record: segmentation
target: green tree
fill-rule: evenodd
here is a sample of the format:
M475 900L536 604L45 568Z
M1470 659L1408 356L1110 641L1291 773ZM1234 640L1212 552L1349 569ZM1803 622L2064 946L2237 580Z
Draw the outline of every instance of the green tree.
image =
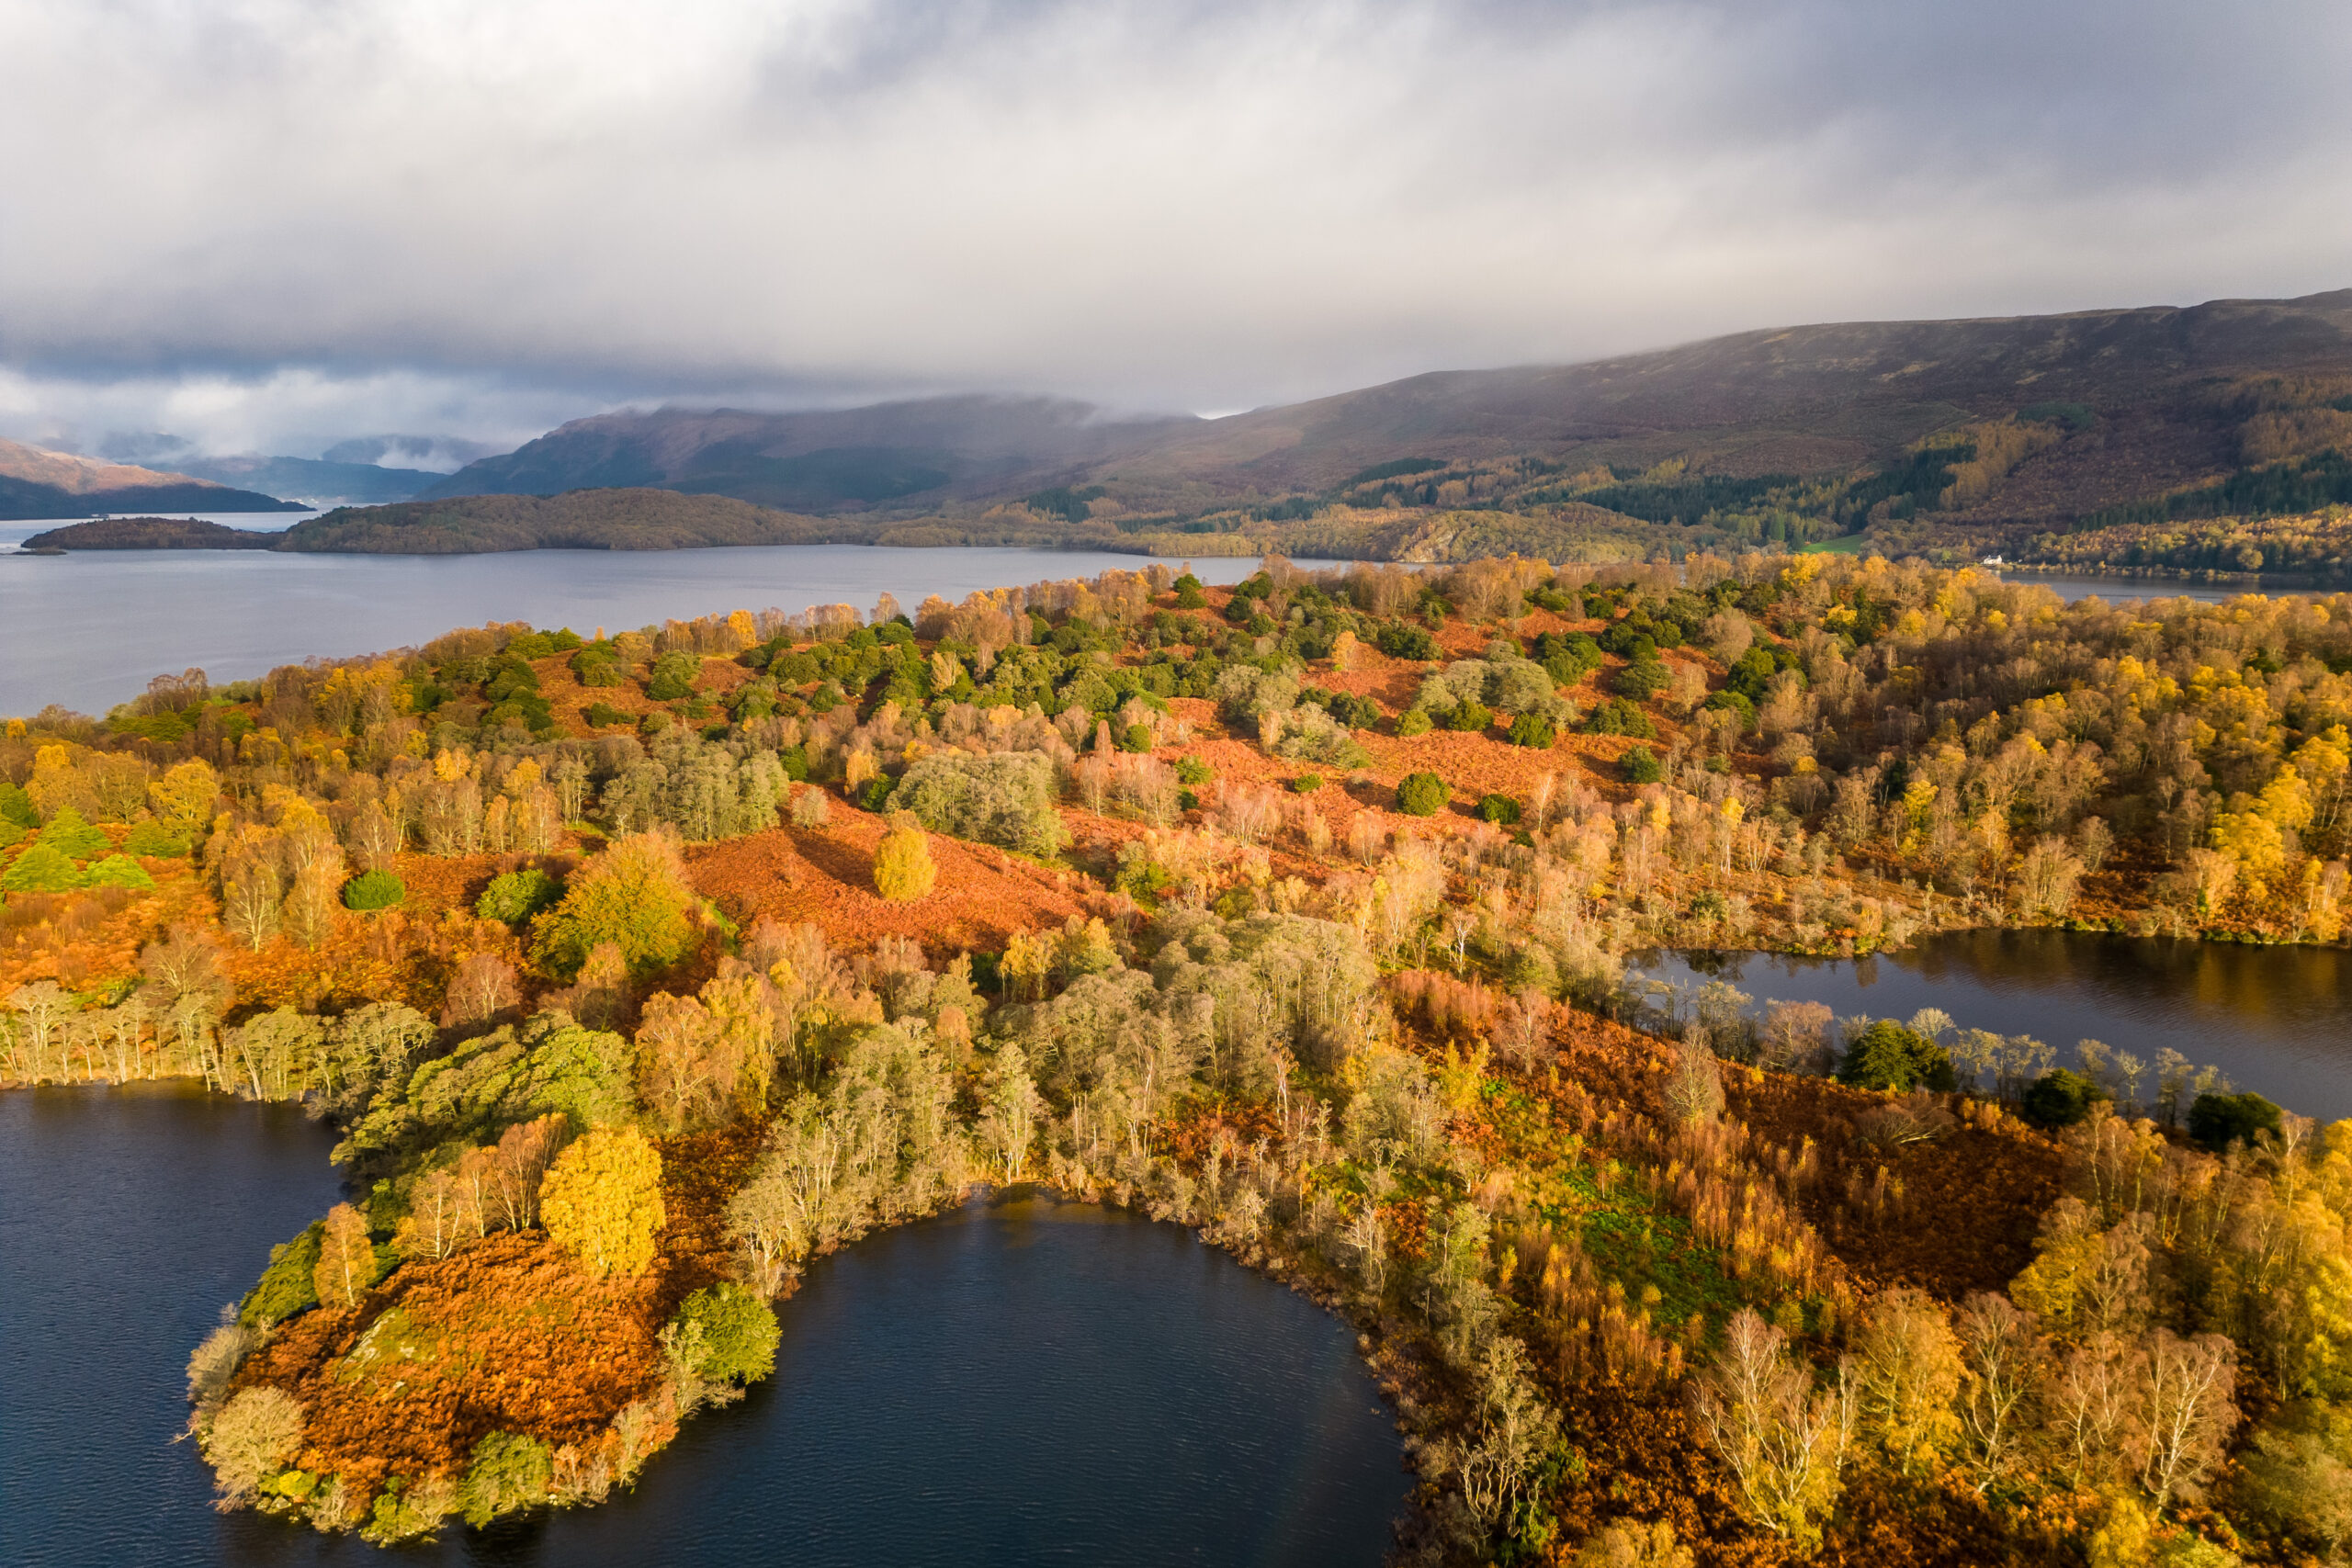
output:
M2233 1143L2253 1144L2259 1133L2278 1134L2283 1113L2278 1106L2252 1091L2236 1094L2201 1093L2192 1105L2186 1122L2190 1136L2199 1144L2217 1152L2225 1151Z
M1636 746L1630 749L1621 760L1621 766L1628 782L1638 785L1661 782L1664 768L1653 752L1645 746Z
M468 1523L479 1529L499 1516L546 1502L553 1478L553 1456L547 1444L525 1435L493 1431L476 1443L470 1464L460 1488L460 1501Z
M1903 1093L1921 1088L1948 1092L1956 1088L1956 1076L1948 1054L1928 1038L1891 1020L1880 1020L1869 1025L1850 1044L1838 1066L1838 1079L1854 1087Z
M88 823L80 812L70 805L60 808L43 827L40 836L41 843L76 861L85 861L107 853L111 848L110 841L103 831Z
M401 879L388 870L379 868L362 873L345 884L343 897L345 907L356 911L374 910L396 907L405 898L405 888Z
M256 1284L239 1305L239 1323L248 1328L279 1323L319 1304L315 1278L324 1235L324 1222L315 1222L289 1242L273 1247L269 1262Z
M19 852L4 874L0 873L0 892L70 892L85 885L82 872L68 856L46 842L37 842Z
M770 1304L734 1281L722 1281L689 1294L673 1320L682 1329L690 1325L698 1329L698 1352L692 1371L707 1381L741 1383L758 1381L772 1373L781 1332Z
M1451 798L1451 789L1435 773L1419 772L1408 775L1398 785L1396 796L1397 809L1405 814L1420 817L1432 816L1443 808Z
M561 899L562 886L542 869L528 867L494 877L477 901L476 913L480 918L520 926Z
M2031 1122L2047 1129L2072 1125L2086 1118L2093 1104L2109 1100L2109 1096L2089 1078L2069 1070L2059 1069L2041 1075L2025 1091L2020 1104L2024 1114Z
M563 1150L548 1171L541 1187L540 1213L551 1240L575 1255L593 1277L641 1273L655 1256L654 1237L665 1223L666 1213L660 1188L662 1163L659 1153L634 1126L594 1128Z

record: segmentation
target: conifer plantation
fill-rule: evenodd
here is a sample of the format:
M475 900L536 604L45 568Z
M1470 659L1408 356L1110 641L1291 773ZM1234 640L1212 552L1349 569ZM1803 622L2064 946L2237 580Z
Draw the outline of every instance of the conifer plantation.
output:
M346 1198L290 1238L188 1361L189 1433L227 1505L387 1544L610 1499L704 1409L740 1399L776 1368L779 1319L813 1258L990 1190L1032 1183L1183 1226L1345 1318L1390 1396L1418 1484L1398 1551L1422 1564L2291 1564L2341 1561L2352 1517L2352 1122L2324 1127L2177 1055L1966 1029L1935 1010L1886 1019L1642 982L1631 955L1663 947L1864 956L1941 930L2047 928L2342 948L2352 844L2352 596L2108 603L1875 556L1694 554L1679 566L1563 566L1516 558L1310 574L1276 557L1230 591L1160 567L922 603L722 615L597 637L504 624L219 687L191 670L96 720L51 707L0 734L0 1083L195 1078L220 1093L300 1103L334 1124Z

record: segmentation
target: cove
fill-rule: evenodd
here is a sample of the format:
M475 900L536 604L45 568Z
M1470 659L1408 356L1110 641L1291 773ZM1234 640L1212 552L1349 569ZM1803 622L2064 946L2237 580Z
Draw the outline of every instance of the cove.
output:
M2198 1065L2218 1066L2240 1089L2255 1090L2293 1111L2328 1121L2352 1116L2352 953L2341 948L2247 945L2046 930L1983 930L1923 936L1903 951L1853 960L1808 958L1751 953L1656 953L1644 956L1642 972L1670 984L1694 986L1722 978L1752 996L1751 1010L1760 1013L1768 1000L1823 1002L1839 1015L1905 1018L1922 1007L1941 1008L1962 1027L2034 1036L2058 1049L2060 1065L2072 1066L2076 1041L2091 1038L2149 1059L2167 1045Z
M553 1568L738 1564L1378 1563L1410 1487L1390 1417L1344 1324L1178 1228L1098 1207L1022 1192L876 1235L816 1264L779 1312L783 1334L775 1375L737 1404L695 1417L628 1492L595 1508L537 1516L392 1553L254 1515L211 1512L208 1472L175 1434L185 1418L182 1371L187 1351L282 1241L337 1198L327 1131L295 1113L177 1089L15 1090L0 1101L0 1562L26 1568L129 1568L135 1564L493 1564Z

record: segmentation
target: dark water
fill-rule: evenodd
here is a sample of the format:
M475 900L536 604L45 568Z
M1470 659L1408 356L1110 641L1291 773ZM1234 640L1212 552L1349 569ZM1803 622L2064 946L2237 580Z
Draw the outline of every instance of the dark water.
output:
M1820 1001L1840 1015L1905 1018L1922 1007L1940 1008L1961 1026L2034 1037L2058 1048L2061 1065L2072 1066L2075 1042L2089 1037L2150 1060L2167 1045L2196 1064L2218 1066L2240 1089L2253 1089L2293 1111L2325 1120L2352 1117L2352 953L2340 948L2263 947L2051 931L1984 931L1924 937L1905 952L1858 960L1820 960L1763 954L1655 954L1641 967L1655 979L1697 983L1722 977L1750 995L1758 1012L1769 999Z
M1149 558L1136 555L1009 548L897 548L854 546L789 546L645 552L551 550L458 557L344 556L206 551L100 551L46 558L0 556L0 715L29 715L50 702L96 715L136 694L154 674L203 667L216 682L250 678L312 656L345 657L416 645L454 627L503 620L618 632L673 618L845 602L867 610L888 590L910 611L930 593L958 600L974 590L1144 569ZM1192 563L1204 582L1236 582L1257 570L1255 558L1203 559ZM0 524L0 547L48 526Z
M1050 1199L978 1204L876 1237L820 1264L783 1309L778 1372L736 1406L695 1417L630 1492L601 1507L513 1524L391 1555L258 1517L209 1512L207 1472L172 1436L184 1417L181 1372L188 1348L280 1241L335 1201L323 1133L285 1112L185 1093L86 1089L0 1095L0 1562L11 1568L128 1568L147 1564L494 1564L551 1568L1080 1563L1376 1564L1408 1490L1396 1436L1344 1325L1175 1228Z

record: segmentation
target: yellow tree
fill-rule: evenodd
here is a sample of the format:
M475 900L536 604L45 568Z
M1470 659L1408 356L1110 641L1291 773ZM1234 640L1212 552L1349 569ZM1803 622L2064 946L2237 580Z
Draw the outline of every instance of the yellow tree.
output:
M886 900L901 901L919 899L932 891L936 880L936 867L929 852L927 838L919 822L908 812L892 813L889 829L877 847L874 868L876 890Z
M654 1237L667 1220L660 1188L662 1163L660 1155L635 1126L594 1128L565 1149L549 1168L540 1189L540 1214L551 1239L575 1255L594 1277L640 1273L654 1258Z
M199 833L210 822L220 790L220 781L214 770L201 759L192 759L171 767L161 779L148 784L149 795L159 818L170 829L185 838Z
M313 1282L318 1300L333 1308L348 1309L356 1306L360 1296L376 1280L376 1259L365 1217L352 1204L337 1204L327 1216L319 1258L314 1269Z

